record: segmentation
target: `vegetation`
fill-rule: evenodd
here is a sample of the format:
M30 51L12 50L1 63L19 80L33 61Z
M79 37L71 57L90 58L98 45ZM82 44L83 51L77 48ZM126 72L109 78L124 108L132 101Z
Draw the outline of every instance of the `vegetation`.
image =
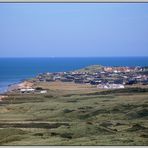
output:
M148 121L148 102L147 98L148 94L148 89L134 88L125 89L102 91L97 91L90 88L82 91L79 88L73 87L76 90L65 89L60 91L62 88L60 84L59 90L57 87L52 89L52 87L44 84L39 84L44 88L49 88L47 94L9 94L9 97L1 102L0 115L0 145L148 145Z
M94 73L101 71L103 68L103 66L99 65L93 65L86 67L75 71L77 72L81 72Z

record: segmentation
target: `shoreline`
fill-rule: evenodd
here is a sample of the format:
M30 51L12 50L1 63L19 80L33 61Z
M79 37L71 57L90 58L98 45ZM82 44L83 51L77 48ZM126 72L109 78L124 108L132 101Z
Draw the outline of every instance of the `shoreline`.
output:
M119 75L125 72L128 76L128 73L139 72L143 71L143 69L147 67L139 66L133 66L135 67L128 66L130 67L124 66L107 66L95 65L91 65L86 67L85 67L81 69L73 70L75 71L61 72L52 72L40 73L33 77L31 79L36 79L36 81L44 81L46 80L46 76L49 77L51 75L56 78L54 78L51 80L50 80L51 78L47 78L47 81L56 81L56 79L60 79L64 82L71 82L73 77L78 81L77 79L80 79L80 77L76 75L78 74L82 76L81 77L86 75L87 77L91 77L93 76L95 80L95 78L94 73L96 76L96 71L100 76L100 74L104 74L104 73L109 74L114 74L114 73ZM0 91L0 95L4 95L8 93L16 90L32 88L32 86L36 83L32 81L31 80L30 82L30 78L26 79L21 79L16 82L11 83L6 86L5 87L4 89ZM69 78L62 76L66 74L68 77L69 75ZM77 83L83 83L81 82L74 82ZM63 80L61 79L62 77L64 78ZM99 80L96 81L99 82ZM104 82L103 82L104 84L106 83ZM102 71L103 73L101 73ZM77 76L74 76L75 75Z
M17 89L21 89L25 87L29 87L31 82L28 82L28 80L21 80L21 81L13 83L11 83L6 86L4 87L6 88L2 88L2 90L0 92L0 96L5 95L8 93ZM33 85L33 84L32 83L32 85Z
M7 90L7 92L10 92L18 89L29 88L33 86L34 84L33 83L28 81L29 80L25 80L18 83L16 83L9 85L9 86Z
M25 88L29 88L33 86L33 85L35 85L27 80L23 80L25 81L16 82L18 83L9 84L3 92L0 92L0 102L4 101L2 100L8 97L8 93L10 93L16 90Z
M8 92L10 88L16 85L17 85L23 81L19 81L21 82L10 83L7 85L3 87L1 87L0 95L4 95Z

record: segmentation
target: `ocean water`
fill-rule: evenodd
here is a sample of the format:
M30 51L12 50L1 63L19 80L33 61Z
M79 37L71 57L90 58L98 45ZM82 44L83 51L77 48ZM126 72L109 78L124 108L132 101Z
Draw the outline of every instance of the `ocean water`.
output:
M91 65L97 64L105 66L148 66L148 57L109 57L103 58L105 57L99 58L100 57L96 58L0 58L0 92L2 92L6 91L9 84L12 84L17 83L25 79L34 77L40 73L49 72L58 72L74 70L85 67Z

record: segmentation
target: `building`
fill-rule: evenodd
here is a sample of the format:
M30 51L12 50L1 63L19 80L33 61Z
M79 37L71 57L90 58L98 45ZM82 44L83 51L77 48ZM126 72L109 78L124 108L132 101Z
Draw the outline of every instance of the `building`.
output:
M47 93L47 90L44 90L40 91L41 94L43 94Z
M124 85L120 84L101 84L97 85L97 88L102 89L120 89L125 88Z
M19 90L21 91L19 92L23 93L27 93L34 92L36 90L32 88L24 88Z

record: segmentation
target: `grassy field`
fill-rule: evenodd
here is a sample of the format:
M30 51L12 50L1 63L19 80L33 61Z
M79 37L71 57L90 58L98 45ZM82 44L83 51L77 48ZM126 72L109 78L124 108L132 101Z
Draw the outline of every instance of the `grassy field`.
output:
M69 83L60 83L57 82L53 83L45 83L35 84L38 86L48 89L48 94L9 94L9 97L0 102L0 145L148 145L148 89L131 88L120 90L101 91L91 86Z

